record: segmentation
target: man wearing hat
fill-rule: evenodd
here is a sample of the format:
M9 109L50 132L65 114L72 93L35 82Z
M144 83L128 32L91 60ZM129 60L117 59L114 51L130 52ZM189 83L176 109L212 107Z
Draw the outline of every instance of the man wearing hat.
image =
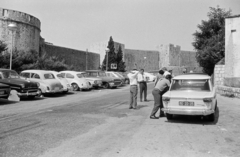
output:
M130 81L130 104L129 109L136 109L137 105L137 101L138 87L138 83L137 78L139 73L140 72L135 69L134 69L127 75Z

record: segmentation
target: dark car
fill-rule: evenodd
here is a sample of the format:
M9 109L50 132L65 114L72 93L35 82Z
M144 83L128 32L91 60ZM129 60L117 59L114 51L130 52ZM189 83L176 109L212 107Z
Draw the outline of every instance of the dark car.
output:
M86 71L87 75L87 76L92 77L97 77L102 79L102 83L103 87L108 88L115 88L121 85L122 83L121 79L110 77L108 77L104 71L98 70L88 70Z
M0 83L0 98L2 98L7 99L10 93L11 89L9 85L4 84Z
M11 88L11 90L16 90L19 97L27 97L32 98L38 95L39 95L38 86L40 86L36 83L25 80L20 78L16 71L7 69L0 69L0 83L2 83L10 86Z

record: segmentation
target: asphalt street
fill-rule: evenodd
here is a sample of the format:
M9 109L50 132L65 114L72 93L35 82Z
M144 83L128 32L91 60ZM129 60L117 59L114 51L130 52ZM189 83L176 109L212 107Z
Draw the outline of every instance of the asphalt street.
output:
M240 100L235 98L229 98L218 95L218 113L216 122L209 122L201 117L185 116L175 116L173 121L168 121L165 117L158 119L148 119L153 106L153 98L151 92L153 85L152 83L148 85L148 102L138 102L138 110L132 110L128 109L129 95L129 86L121 87L117 89L108 89L73 92L66 95L58 95L39 98L32 100L25 99L19 102L6 101L0 98L0 157L95 157L111 157L115 156L120 157L150 157L154 156L189 157L195 156L238 157L240 153Z

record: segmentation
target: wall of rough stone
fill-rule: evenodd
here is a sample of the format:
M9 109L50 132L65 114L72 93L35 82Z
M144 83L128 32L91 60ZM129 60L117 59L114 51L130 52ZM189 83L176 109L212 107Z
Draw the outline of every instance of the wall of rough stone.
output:
M91 70L95 70L99 68L100 64L100 55L92 52L82 51L68 48L52 45L45 44L42 48L49 56L57 56L60 60L64 59L66 64L69 65L73 65L74 69L74 70L79 71Z
M180 64L181 47L177 45L175 46L172 44L170 44L169 47L169 65L172 66L179 66Z
M180 54L180 66L186 66L193 67L197 67L199 66L197 61L196 58L196 52L190 51L184 51L182 50Z
M124 60L125 60L126 70L129 71L135 68L140 69L138 68L142 68L146 70L144 71L157 70L159 69L159 62L158 57L159 59L159 53L158 51L142 50L125 49Z
M240 15L235 16L229 17L225 19L225 66L225 72L224 85L232 87L240 87Z
M170 66L169 55L169 45L166 45L162 44L158 46L157 45L157 49L159 52L159 69L163 68L161 67L166 67Z
M40 20L33 16L25 13L13 10L0 8L0 40L4 41L7 45L9 52L13 46L13 51L17 50L20 51L25 51L34 50L38 52L39 52L39 47L40 31ZM7 26L11 23L15 23L17 27L15 31L11 31Z
M105 41L99 42L91 44L88 48L88 52L89 51L100 54L100 63L101 65L105 57L106 53L105 49L106 49L108 45L108 41L107 40ZM121 46L123 53L124 54L125 49L125 45L121 43L117 42L114 42L115 53L119 52L118 51L119 46ZM124 57L123 58L124 60Z
M214 72L214 85L217 86L223 85L224 77L225 69L225 65L215 65Z

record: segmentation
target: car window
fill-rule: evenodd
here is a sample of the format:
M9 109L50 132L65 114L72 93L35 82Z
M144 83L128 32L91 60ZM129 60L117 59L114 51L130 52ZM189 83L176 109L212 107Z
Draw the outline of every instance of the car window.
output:
M57 74L57 77L60 78L64 78L62 74Z
M65 73L60 73L63 77L64 79L65 77Z
M44 78L47 79L55 79L54 75L51 73L46 73L45 75L44 73Z
M203 80L173 80L170 90L171 91L181 90L185 90L202 91L210 91L209 80L205 79Z
M78 78L83 78L83 75L79 73L77 75Z
M10 70L5 70L7 71L2 71L2 78L6 79L7 78L19 78L19 74L18 76L17 72Z
M67 73L66 76L66 78L70 78L73 79L74 77L75 76L69 73Z
M98 76L96 72L92 72L87 74L90 76L97 77Z
M34 73L32 73L32 78L36 79L40 79L40 76L38 74Z
M30 78L30 73L22 73L19 75L25 78Z
M106 73L104 72L99 72L99 76L104 77L106 77Z
M88 77L88 74L86 73L82 73L83 77Z

